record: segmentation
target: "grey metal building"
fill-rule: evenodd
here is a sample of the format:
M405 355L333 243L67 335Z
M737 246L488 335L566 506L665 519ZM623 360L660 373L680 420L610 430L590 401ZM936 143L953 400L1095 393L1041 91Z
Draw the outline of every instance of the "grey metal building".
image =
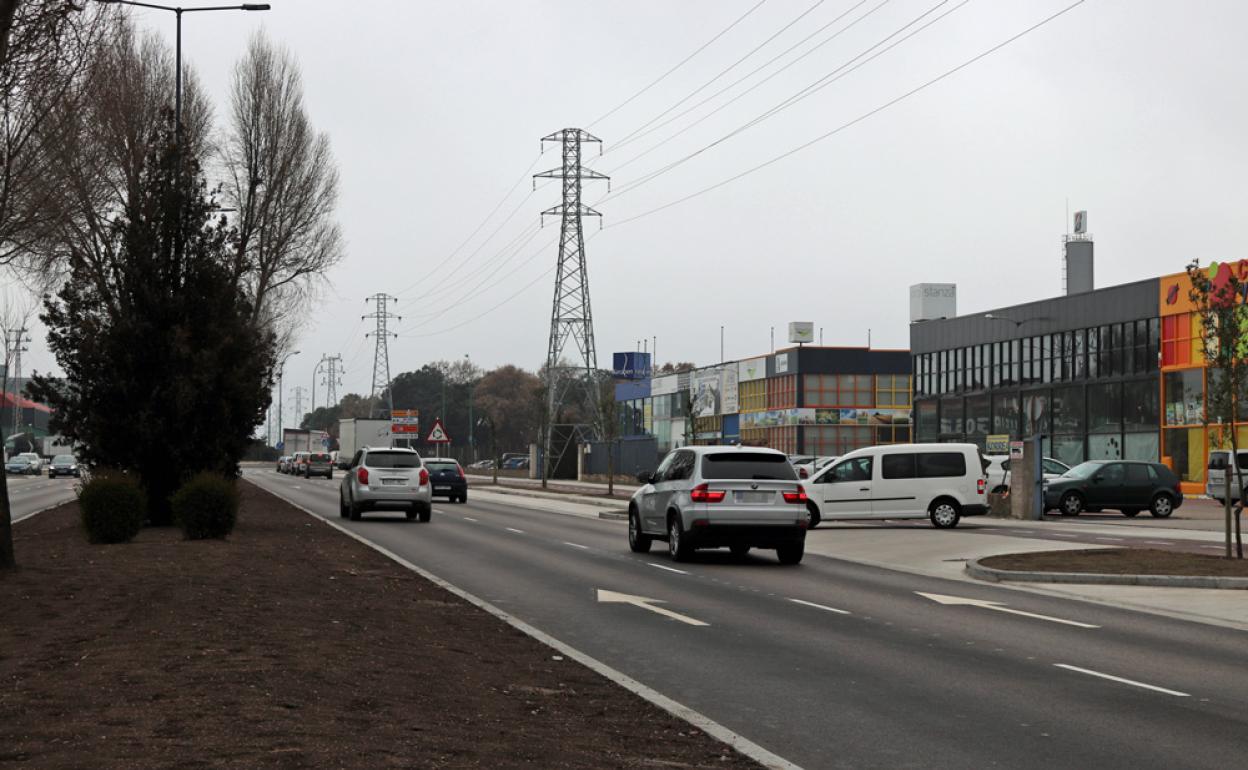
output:
M984 447L988 435L1007 435L1012 439L1043 434L1046 454L1072 464L1088 459L1158 459L1160 455L1159 421L1159 279L1152 279L946 319L912 322L910 344L913 359L915 435L918 441L969 441Z

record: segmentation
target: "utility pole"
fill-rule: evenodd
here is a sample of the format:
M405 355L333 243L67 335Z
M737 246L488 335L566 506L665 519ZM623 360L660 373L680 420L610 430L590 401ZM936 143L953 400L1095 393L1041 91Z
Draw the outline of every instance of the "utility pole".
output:
M561 216L561 229L546 369L547 406L542 463L542 486L546 486L554 465L552 449L555 423L564 408L572 403L569 391L576 390L575 400L581 403L596 432L602 427L597 392L597 365L582 222L582 216L602 216L599 212L582 203L582 180L610 180L607 176L583 167L581 161L583 143L602 143L599 139L581 129L566 128L541 139L543 148L547 142L559 142L562 149L562 166L534 176L562 180L562 203L540 213L543 221L546 215ZM563 357L571 342L577 354L575 361L564 363ZM566 442L559 452L561 457L568 447Z
M376 303L374 313L362 316L362 320L373 319L377 322L375 331L366 335L375 337L375 353L374 358L371 396L373 400L369 417L377 418L380 396L383 390L387 393L387 414L393 414L393 396L390 387L390 369L388 355L388 341L390 337L398 337L396 333L388 332L388 320L393 319L401 321L401 317L389 312L386 305L390 302L397 302L398 298L380 292L364 301Z

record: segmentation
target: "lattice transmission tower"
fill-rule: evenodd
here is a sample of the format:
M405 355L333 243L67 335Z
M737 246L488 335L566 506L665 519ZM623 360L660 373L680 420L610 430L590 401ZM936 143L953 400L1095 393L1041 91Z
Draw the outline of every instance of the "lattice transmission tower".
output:
M372 404L369 417L377 418L380 405L380 397L383 391L387 394L387 416L393 412L393 400L390 384L391 380L388 353L388 340L392 337L398 337L397 333L388 331L388 323L390 319L401 320L401 317L389 312L386 305L390 302L398 302L397 298L380 292L365 300L376 304L373 313L361 317L365 320L371 318L376 321L375 331L365 335L375 337L375 348L371 394Z
M337 402L337 388L341 384L341 376L344 372L341 355L329 356L325 357L326 369L324 383L327 389L327 408L332 408Z
M534 176L562 180L562 203L541 213L541 217L558 215L562 219L546 369L547 396L542 477L544 485L557 463L553 449L555 426L561 422L568 407L579 404L583 420L564 427L568 429L557 456L562 458L568 447L585 438L587 419L590 434L597 433L601 423L597 379L597 364L582 221L583 216L602 216L599 212L582 203L582 180L610 180L607 176L582 166L582 146L586 143L602 143L598 138L581 129L567 128L543 138L541 143L560 142L562 147L562 166Z

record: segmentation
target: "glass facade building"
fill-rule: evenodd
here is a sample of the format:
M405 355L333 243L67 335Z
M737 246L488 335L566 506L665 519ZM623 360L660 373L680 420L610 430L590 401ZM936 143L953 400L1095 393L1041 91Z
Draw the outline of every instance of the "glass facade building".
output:
M1161 455L1161 390L1159 361L1162 344L1162 323L1158 309L1158 281L1154 279L967 316L914 323L911 327L917 441L967 441L985 448L988 436L1007 436L1013 440L1042 435L1045 453L1071 465L1089 459L1158 459Z

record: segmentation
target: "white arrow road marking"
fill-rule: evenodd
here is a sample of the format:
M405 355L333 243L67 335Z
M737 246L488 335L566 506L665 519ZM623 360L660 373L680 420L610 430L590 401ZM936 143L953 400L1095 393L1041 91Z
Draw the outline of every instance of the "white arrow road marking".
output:
M602 589L597 589L597 598L600 603L624 603L639 607L693 626L708 626L708 623L680 614L662 607L654 606L655 603L664 603L660 600L614 592Z
M1142 688L1151 690L1179 697L1190 697L1189 694L1152 685L1103 673L1066 664L1053 664L1060 668Z
M789 598L788 600L795 603L839 614L849 615L852 614L848 611L827 606L799 599Z
M921 596L943 605L962 605L978 607L991 610L1089 629L1099 628L1100 626L1008 608L1001 603L997 602L945 595L920 592L914 592Z

